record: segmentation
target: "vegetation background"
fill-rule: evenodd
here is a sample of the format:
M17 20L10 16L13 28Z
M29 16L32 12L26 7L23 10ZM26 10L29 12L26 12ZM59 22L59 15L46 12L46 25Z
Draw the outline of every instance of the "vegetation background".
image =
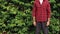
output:
M32 15L31 14L34 0L0 0L0 34L34 34L35 30L35 28L32 23ZM51 5L51 17L50 26L48 27L49 29L49 34L59 34L60 30L60 22L59 24L60 18L60 0L49 0L49 1ZM42 34L42 33L41 32L41 34Z

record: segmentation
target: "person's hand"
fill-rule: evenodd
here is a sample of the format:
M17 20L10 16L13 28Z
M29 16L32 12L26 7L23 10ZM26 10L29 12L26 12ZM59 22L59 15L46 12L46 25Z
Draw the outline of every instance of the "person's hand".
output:
M33 25L36 26L35 15L33 18Z
M33 25L36 26L36 22L34 20Z
M50 24L50 19L49 17L46 25L49 26Z
M50 21L47 21L47 26L51 25L50 24Z

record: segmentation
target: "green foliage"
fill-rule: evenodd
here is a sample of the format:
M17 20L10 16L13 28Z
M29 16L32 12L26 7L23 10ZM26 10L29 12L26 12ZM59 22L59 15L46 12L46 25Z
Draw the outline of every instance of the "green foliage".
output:
M31 14L34 0L0 0L0 34L4 32L5 30L7 33L8 34L15 34L13 33L20 34L34 34L35 30L35 28L32 24L32 18ZM51 23L49 27L49 34L59 34L60 28L59 30L60 25L59 27L60 23L59 25L59 19L58 19L60 16L60 1L59 3L60 0L50 0L51 6Z

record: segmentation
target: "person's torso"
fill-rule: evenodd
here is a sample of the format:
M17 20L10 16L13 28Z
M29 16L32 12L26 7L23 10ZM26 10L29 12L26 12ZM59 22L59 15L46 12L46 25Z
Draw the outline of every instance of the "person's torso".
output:
M36 1L35 5L36 3L36 19L39 21L46 21L47 19L47 12L46 8L47 6L47 2L45 1L43 1L42 6L39 1Z

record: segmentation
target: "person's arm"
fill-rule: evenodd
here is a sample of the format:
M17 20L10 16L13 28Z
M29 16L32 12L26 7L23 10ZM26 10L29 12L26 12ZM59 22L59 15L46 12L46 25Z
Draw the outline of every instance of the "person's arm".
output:
M48 17L47 25L47 27L50 23L51 11L50 3L48 1L47 8L47 19Z
M33 22L34 26L36 26L35 14L36 12L36 7L35 2L33 8L32 12Z

